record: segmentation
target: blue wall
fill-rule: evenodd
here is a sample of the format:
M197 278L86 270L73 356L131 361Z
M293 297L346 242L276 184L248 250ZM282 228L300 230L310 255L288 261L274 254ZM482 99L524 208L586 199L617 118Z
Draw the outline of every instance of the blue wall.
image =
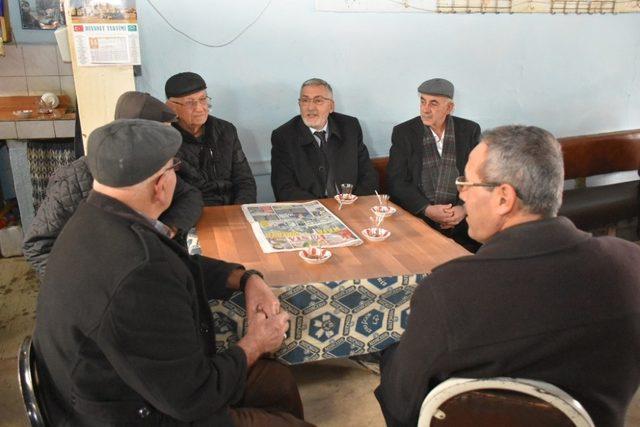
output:
M411 13L316 13L313 0L274 0L261 18L239 38L224 48L202 47L172 30L144 0L137 1L141 30L142 76L137 79L137 88L164 99L164 82L172 74L187 70L198 72L207 80L213 101L213 114L233 122L238 128L241 141L259 179L261 201L271 198L267 177L271 131L297 113L296 101L300 83L313 75L328 80L334 87L337 110L360 118L372 157L388 155L392 126L418 114L416 88L421 81L436 76L446 77L456 84L457 114L477 121L484 128L510 123L536 124L562 136L640 127L640 14L591 16L585 15L446 15ZM200 41L216 45L230 40L257 16L268 0L195 0L185 1L153 0L155 4L173 25Z

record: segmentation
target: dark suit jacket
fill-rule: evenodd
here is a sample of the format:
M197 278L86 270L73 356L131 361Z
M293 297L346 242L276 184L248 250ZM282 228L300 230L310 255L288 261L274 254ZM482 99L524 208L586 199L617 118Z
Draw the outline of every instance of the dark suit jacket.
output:
M146 219L116 200L92 191L87 200L82 202L57 239L52 251L38 299L34 344L38 360L38 369L52 426L161 425L165 426L232 425L227 407L239 401L243 394L247 372L246 356L241 348L236 346L216 353L214 324L208 301L213 298L228 298L232 292L225 287L228 275L240 265L187 254L180 245L158 233ZM73 257L73 268L69 266L69 257Z
M392 142L387 169L388 184L389 193L393 201L408 211L417 215L423 211L429 203L421 189L424 126L419 116L393 127ZM481 131L479 125L472 121L453 116L456 142L456 161L459 172L463 176L469 153L478 144Z
M309 129L299 115L272 132L271 184L277 201L305 200L325 198L325 183L321 180L322 153ZM336 183L354 183L354 195L372 195L377 188L378 180L377 173L372 165L367 148L364 144L361 128L357 118L333 112L329 116L329 135L326 143L332 144L334 176Z
M389 426L415 426L422 401L432 388L450 377L483 378L502 376L526 378L548 382L562 389L580 402L598 427L619 427L623 425L626 408L637 389L640 378L640 248L633 243L610 237L594 237L577 229L567 218L561 217L530 222L509 228L495 235L479 249L475 256L462 257L437 267L417 288L412 298L408 325L399 343L383 353L381 383L376 392Z

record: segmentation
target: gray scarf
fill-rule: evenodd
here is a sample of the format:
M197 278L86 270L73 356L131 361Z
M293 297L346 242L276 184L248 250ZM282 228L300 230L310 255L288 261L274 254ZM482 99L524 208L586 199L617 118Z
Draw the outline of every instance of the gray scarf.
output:
M438 152L435 139L429 127L426 125L423 137L423 143L424 153L422 161L422 191L431 204L456 204L458 192L455 184L455 180L460 174L457 168L456 161L455 133L452 116L448 116L443 143L442 158Z

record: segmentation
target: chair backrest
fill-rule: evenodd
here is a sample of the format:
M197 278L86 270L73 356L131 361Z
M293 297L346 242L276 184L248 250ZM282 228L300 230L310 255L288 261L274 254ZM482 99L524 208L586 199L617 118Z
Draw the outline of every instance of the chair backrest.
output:
M625 171L640 170L640 129L632 129L623 131L558 138L562 148L565 173L565 179L573 179L602 174ZM379 192L386 192L386 169L389 157L371 158L373 165L379 175Z
M372 158L371 161L374 168L377 171L379 183L378 184L378 192L382 194L387 192L386 184L387 178L386 170L389 158L388 156L386 157Z
M444 426L454 426L458 427L471 426L479 427L508 425L512 427L529 426L555 426L595 427L592 420L581 404L565 392L557 387L544 382L525 379L498 377L499 378L476 379L452 378L440 384L427 395L422 405L417 427Z
M559 138L563 154L565 174L565 179L572 179L616 172L640 170L640 129L633 129L624 131Z
M44 408L41 404L38 395L39 380L38 379L35 354L32 347L32 341L31 336L27 336L20 347L18 357L18 374L19 384L23 399L27 416L32 427L43 427L47 425L46 421Z

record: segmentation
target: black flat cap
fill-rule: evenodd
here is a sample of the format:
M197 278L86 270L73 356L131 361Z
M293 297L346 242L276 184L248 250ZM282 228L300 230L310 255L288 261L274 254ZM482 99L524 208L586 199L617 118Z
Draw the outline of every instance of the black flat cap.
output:
M182 141L181 134L172 127L158 122L140 119L119 119L96 129L89 135L87 161L92 176L101 184L116 188L125 187L137 184L154 175L177 153Z
M198 74L191 72L183 72L171 76L167 81L165 85L165 93L167 98L174 97L183 97L206 89L207 87L203 78Z
M453 99L454 93L454 85L449 81L445 79L439 78L436 78L425 81L418 87L418 93L440 96L444 96Z
M159 122L172 122L177 120L177 116L166 104L147 93L133 91L129 91L122 94L118 100L115 109L115 119L136 119L136 118L156 121Z

